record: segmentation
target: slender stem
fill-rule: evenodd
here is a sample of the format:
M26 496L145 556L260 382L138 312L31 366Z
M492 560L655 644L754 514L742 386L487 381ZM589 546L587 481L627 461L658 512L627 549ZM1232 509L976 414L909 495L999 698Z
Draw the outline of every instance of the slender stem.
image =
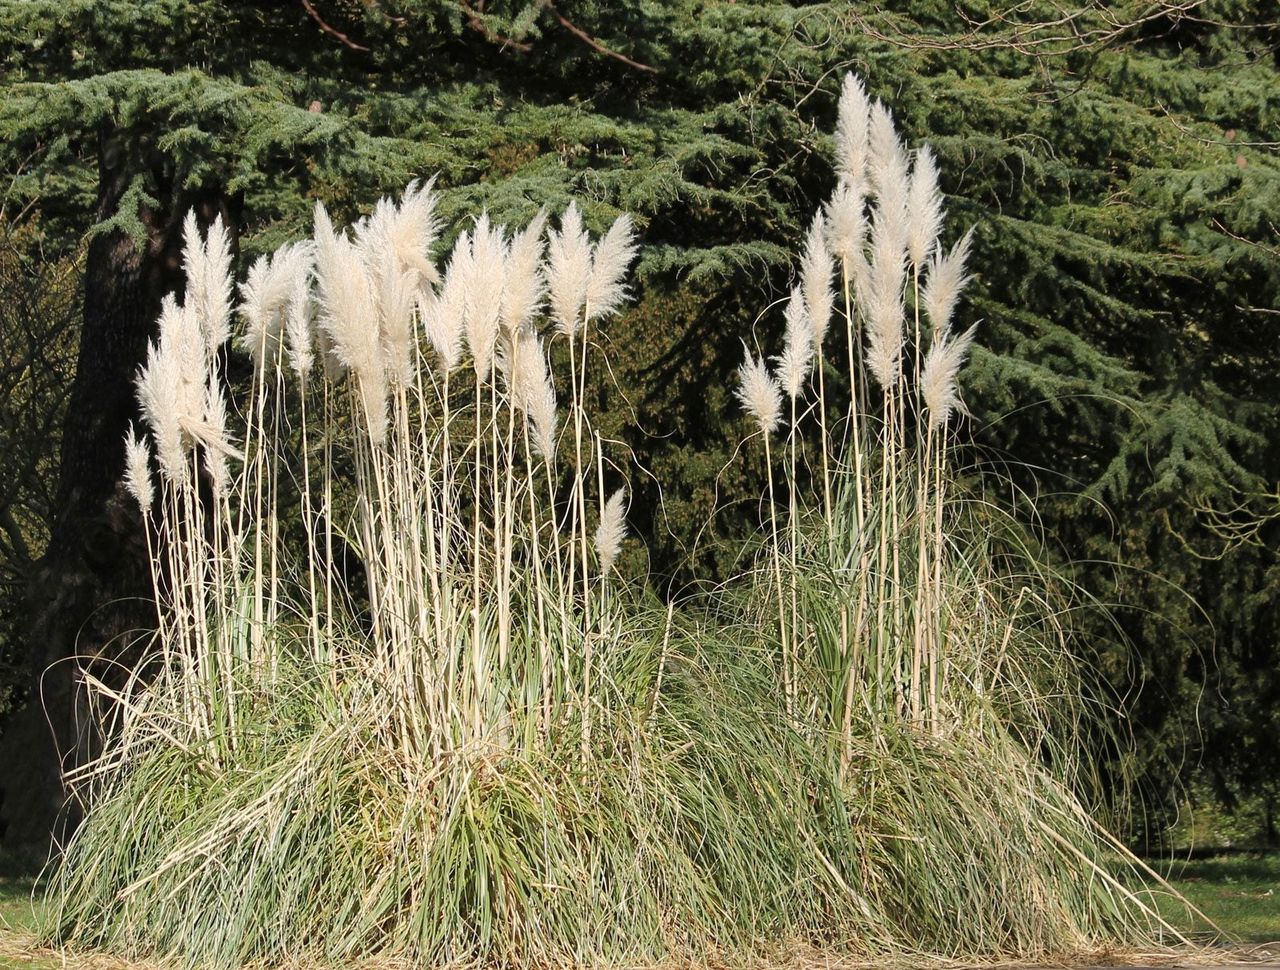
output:
M769 504L772 538L776 594L778 609L780 642L783 655L782 659L785 708L788 717L794 716L794 688L792 680L792 660L789 647L786 608L781 576L781 555L778 529L770 437L768 432L762 430L765 446Z

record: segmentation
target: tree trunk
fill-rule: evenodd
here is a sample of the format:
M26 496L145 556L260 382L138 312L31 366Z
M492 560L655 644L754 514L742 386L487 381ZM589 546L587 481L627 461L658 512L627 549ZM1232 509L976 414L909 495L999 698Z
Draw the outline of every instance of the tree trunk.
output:
M219 192L188 193L175 185L165 160L128 133L104 132L99 136L97 217L101 221L116 213L134 178L145 177L145 190L159 205L138 207L145 240L116 230L97 235L89 246L85 276L84 315L76 372L62 438L56 510L48 548L31 576L29 659L32 682L26 706L12 716L0 744L0 839L7 847L58 847L79 822L81 806L64 785L64 770L83 763L99 749L100 733L81 674L87 669L108 683L122 684L136 663L155 623L141 516L121 486L124 432L137 415L133 381L155 327L163 294L181 287L181 219L192 203L206 222L225 207Z

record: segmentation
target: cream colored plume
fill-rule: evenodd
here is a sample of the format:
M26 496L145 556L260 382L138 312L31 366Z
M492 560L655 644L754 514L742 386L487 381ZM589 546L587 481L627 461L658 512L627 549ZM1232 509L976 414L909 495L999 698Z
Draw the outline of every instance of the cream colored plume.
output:
M487 213L478 218L471 237L471 280L465 292L465 329L475 371L479 380L487 379L493 368L506 272L507 245L504 239L503 226L491 226Z
M244 332L239 339L239 344L251 357L258 368L271 364L279 357L281 340L284 335L291 302L309 290L313 247L308 241L284 244L272 254L260 256L251 266L244 283L240 285L241 304L239 312L245 326Z
M550 230L548 240L548 287L552 316L559 331L567 335L574 335L583 324L582 315L592 268L591 247L589 238L583 227L581 215L575 202L571 201L562 217L560 231Z
M124 482L126 489L136 501L144 514L151 509L154 499L154 488L151 477L150 464L150 449L145 439L137 434L132 424L125 436L125 461Z
M825 206L824 211L828 247L835 258L853 265L859 261L865 262L864 248L866 237L865 195L854 183L842 180Z
M747 349L747 357L738 369L738 385L734 393L747 413L756 421L761 431L767 435L776 430L780 421L782 404L782 389L770 374L763 359L754 357Z
M285 326L290 366L302 380L309 374L314 361L313 344L314 315L310 287L310 272L308 267L308 272L295 274L287 306Z
M785 311L785 339L783 352L777 359L777 381L781 388L793 400L800 394L812 368L815 352L812 329L807 318L802 288L798 286L792 289Z
M801 283L803 290L806 316L810 325L815 352L821 354L823 342L830 323L834 300L834 294L832 288L833 260L826 243L825 220L820 212L815 215L808 232L801 268Z
M209 227L205 240L201 238L194 209L188 212L183 225L183 264L186 280L184 304L194 311L203 336L207 355L212 358L230 336L230 317L233 291L230 239L220 216L216 217Z
M356 247L346 235L335 231L322 205L317 203L315 217L316 288L320 330L328 336L334 356L355 376L370 439L374 445L381 445L386 439L388 383L379 325L379 307L365 263Z
M626 512L626 491L625 487L615 491L601 509L599 524L594 536L594 543L597 555L600 575L607 575L614 565L626 534L625 516Z
M937 248L930 259L921 297L932 327L932 332L935 340L949 332L952 316L960 295L969 280L966 269L973 233L970 229L946 255Z
M958 374L970 349L977 325L956 336L942 339L933 345L925 356L920 379L921 396L928 415L930 428L935 430L945 425L955 411L962 408L958 392Z
M545 210L541 210L526 228L515 234L511 240L507 256L505 286L502 293L500 317L503 329L509 337L517 333L524 324L537 314L546 291L546 282L542 267L544 244L543 236L546 220Z
M863 82L852 73L846 73L839 102L836 136L837 165L841 176L857 186L863 185L867 177L869 149L870 104Z
M186 457L189 439L185 429L203 422L203 395L208 362L205 352L205 342L194 312L178 305L171 293L163 299L156 340L149 344L147 358L139 373L136 383L137 397L143 417L151 429L161 472L169 481L184 483L188 477Z
M514 334L501 355L500 366L507 383L509 395L513 406L525 415L530 427L532 443L537 453L549 461L554 458L557 423L557 408L555 390L541 340L531 324L527 323Z
M908 216L907 239L908 256L913 266L919 270L928 255L935 249L943 220L943 199L938 183L938 172L936 160L927 145L917 150L911 175L907 203Z
M228 438L226 401L216 380L211 377L206 386L202 428L188 429L204 448L204 460L214 496L220 498L226 495L230 480L228 458L233 452Z
M427 339L437 354L443 371L449 374L461 364L465 348L464 341L467 289L471 285L472 267L470 234L465 230L458 236L451 254L442 285L438 293L420 292L418 302Z
M891 110L880 101L876 101L871 110L869 133L868 182L877 194L883 193L888 181L901 178L904 195L908 169L907 155L897 135Z
M439 272L430 257L430 250L439 233L439 223L435 216L434 177L424 184L415 180L409 184L390 219L386 231L392 252L398 263L398 271L415 275L415 287L435 285L440 279Z
M864 317L867 324L867 363L871 374L884 389L890 387L896 379L905 337L904 287L906 276L906 235L905 186L891 179L877 200L872 230L871 259L865 293L860 294Z
M586 311L589 321L602 319L615 314L628 295L624 280L627 270L637 251L633 223L629 214L624 213L615 220L605 235L594 247L585 298Z

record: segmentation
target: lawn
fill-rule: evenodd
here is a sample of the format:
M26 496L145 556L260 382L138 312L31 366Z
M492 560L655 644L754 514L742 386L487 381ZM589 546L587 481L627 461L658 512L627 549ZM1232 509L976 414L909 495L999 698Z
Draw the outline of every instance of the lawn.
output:
M1280 852L1264 856L1230 856L1186 862L1165 862L1158 867L1171 884L1236 942L1253 945L1280 941ZM31 893L37 866L0 854L0 970L52 970L65 964L58 958L36 959L24 954L24 945L35 921ZM1170 900L1164 912L1169 921L1198 933L1197 939L1207 939L1211 930L1198 921L1188 921L1183 908Z
M1248 944L1280 942L1280 852L1263 856L1235 855L1191 861L1166 862L1157 867L1182 894L1233 939ZM1165 913L1171 920L1185 926L1187 920L1179 907L1171 903ZM1190 927L1198 932L1208 929L1196 920Z

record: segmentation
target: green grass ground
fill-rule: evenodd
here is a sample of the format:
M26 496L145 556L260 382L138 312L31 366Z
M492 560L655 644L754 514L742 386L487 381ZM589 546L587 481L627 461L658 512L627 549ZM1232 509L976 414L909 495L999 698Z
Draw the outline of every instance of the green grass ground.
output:
M1249 944L1280 942L1280 852L1264 856L1228 856L1184 862L1167 862L1157 867L1180 892L1234 940ZM1183 925L1187 923L1181 908L1170 903L1165 916ZM1194 920L1191 928L1199 933L1208 929Z
M1247 945L1280 941L1280 853L1262 857L1240 856L1163 864L1158 868L1169 877L1170 883L1235 941ZM26 948L35 919L31 893L37 865L0 854L0 970L52 970L65 965L60 958L34 958ZM1189 921L1181 906L1170 900L1164 913L1171 922L1203 935L1208 928L1197 921ZM94 966L108 966L107 961Z

